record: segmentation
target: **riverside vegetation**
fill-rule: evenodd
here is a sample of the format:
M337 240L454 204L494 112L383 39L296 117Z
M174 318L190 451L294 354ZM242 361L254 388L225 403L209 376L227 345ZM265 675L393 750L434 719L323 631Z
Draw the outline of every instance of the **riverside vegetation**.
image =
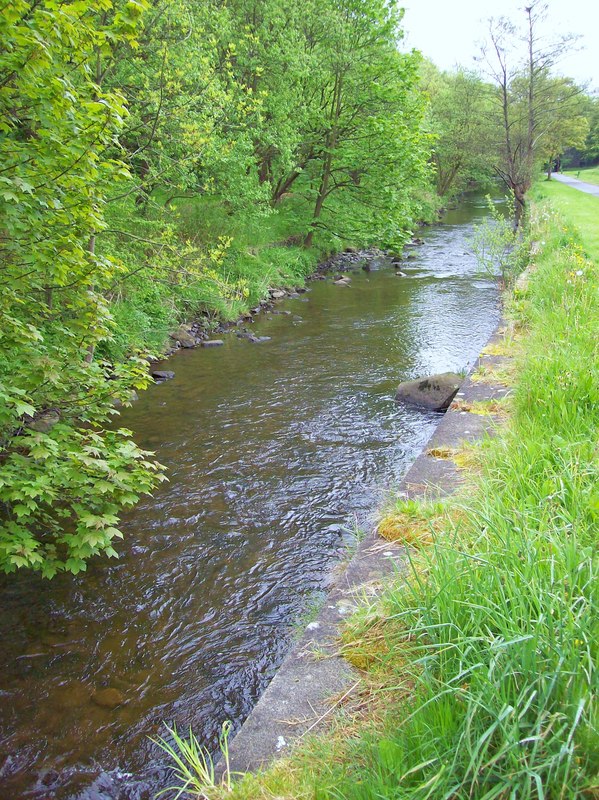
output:
M130 432L109 421L148 382L147 355L163 353L169 334L182 322L199 319L207 332L217 320L232 320L265 298L272 287L297 285L325 255L345 247L384 247L399 253L419 221L431 219L442 202L499 172L512 192L520 215L535 163L570 146L579 147L578 160L592 163L596 146L596 104L569 81L549 75L558 48L546 53L538 27L542 13L537 2L528 11L528 54L523 65L516 57L517 38L508 24L495 28L493 43L503 71L491 70L492 82L468 72L441 73L414 52L400 52L402 11L385 0L312 0L299 6L289 0L205 0L100 0L14 0L0 10L0 158L1 267L0 412L0 568L7 573L30 568L49 578L60 571L81 572L94 555L116 556L120 512L165 478L161 466L133 443Z
M469 488L443 503L401 502L384 517L385 529L412 547L407 575L389 582L379 600L363 606L345 628L342 647L346 658L363 672L357 702L332 720L328 733L305 742L294 755L263 773L216 785L211 769L192 747L178 764L179 789L188 796L398 798L596 798L599 755L596 716L598 616L597 571L599 375L597 349L599 329L599 241L595 224L599 201L562 185L537 186L529 232L541 249L532 248L528 282L511 291L506 304L511 328L503 349L513 358L511 399L501 410L508 415L497 436L484 442L470 471Z

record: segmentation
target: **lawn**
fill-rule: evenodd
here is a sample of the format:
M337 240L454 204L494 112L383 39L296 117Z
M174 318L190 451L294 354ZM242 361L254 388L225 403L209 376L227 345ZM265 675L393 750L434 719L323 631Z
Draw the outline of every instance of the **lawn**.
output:
M564 170L564 174L592 184L599 185L599 166L594 167L568 170Z
M558 210L562 218L571 226L576 227L588 256L599 263L599 198L584 193L572 187L553 181L542 181L535 185L533 192L535 198L545 198ZM596 169L598 177L597 183L599 183L599 168Z

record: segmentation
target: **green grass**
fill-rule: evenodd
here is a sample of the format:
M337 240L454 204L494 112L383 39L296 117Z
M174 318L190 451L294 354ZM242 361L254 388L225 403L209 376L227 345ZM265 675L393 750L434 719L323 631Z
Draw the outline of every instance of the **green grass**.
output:
M599 166L595 166L597 167L574 169L564 170L564 174L592 184L599 185Z
M576 189L554 181L550 182L544 181L536 184L533 191L533 198L548 200L555 208L559 209L560 216L570 228L575 228L587 255L598 263L599 259L599 198L583 193Z
M137 348L159 353L168 341L168 335L180 322L203 318L209 321L232 321L268 296L269 288L300 286L329 249L342 247L343 243L326 239L309 249L304 248L303 239L309 223L309 208L297 198L290 198L275 210L233 208L217 197L176 198L165 207L167 193L156 190L143 214L136 206L132 196L110 207L108 218L109 230L98 237L98 250L123 264L123 276L110 299L114 325L114 337L104 354L118 361Z

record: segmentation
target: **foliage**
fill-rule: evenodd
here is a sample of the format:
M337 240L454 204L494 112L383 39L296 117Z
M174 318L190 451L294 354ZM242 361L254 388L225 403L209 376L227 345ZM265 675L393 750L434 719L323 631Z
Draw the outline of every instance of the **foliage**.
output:
M155 484L159 467L132 443L126 430L105 431L115 400L128 402L132 390L147 385L146 369L138 358L115 367L94 357L97 345L111 335L112 324L105 295L119 273L119 264L95 252L95 235L103 228L102 207L108 188L129 176L124 164L108 156L125 114L121 95L100 90L89 68L98 53L109 53L113 42L131 42L143 2L127 2L113 17L110 26L99 25L97 15L110 7L109 2L93 3L81 0L66 3L17 1L3 8L0 20L3 48L0 58L2 85L0 122L0 211L3 221L0 249L2 277L0 347L0 501L4 505L0 527L0 568L8 572L27 566L51 577L57 570L80 571L95 553L115 554L111 541L118 536L118 508L132 504Z
M547 165L547 174L549 179L553 169L553 165L567 148L584 147L589 131L589 121L586 114L586 99L581 90L569 79L563 78L546 79L543 91L546 96L545 102L551 115L548 119L543 134L538 141L539 154L541 158Z
M509 219L500 213L490 197L487 197L489 212L488 216L474 226L470 244L480 266L491 275L500 274L504 286L510 286L526 265L528 257L529 243L528 237L520 230L515 230Z
M320 256L350 241L355 244L399 244L407 237L415 217L429 218L432 212L426 192L428 140L422 129L423 103L416 86L416 56L398 54L400 13L379 0L366 4L330 2L298 6L286 0L233 0L199 7L188 0L176 0L148 14L139 47L124 46L102 71L103 81L126 94L130 112L119 140L134 179L110 198L106 213L110 227L97 239L100 252L118 256L128 269L113 293L119 308L118 319L130 323L130 330L120 330L118 354L142 332L142 342L152 345L167 333L163 317L151 309L138 313L148 275L163 286L171 318L206 313L230 318L265 296L270 285L290 271L300 278L313 267ZM338 75L343 89L340 107L330 106ZM279 268L284 261L303 264L300 271ZM308 258L301 253L302 240L315 245ZM339 116L332 134L331 114ZM286 253L269 245L285 245Z
M491 86L474 73L461 69L451 72L441 72L430 62L424 62L422 69L422 85L429 98L428 123L434 136L433 161L435 166L436 186L438 195L451 197L464 191L475 183L479 185L488 184L493 175L494 137L491 115Z
M523 31L506 18L490 21L489 41L483 50L481 59L496 87L496 104L497 154L495 169L511 193L514 201L514 217L516 228L521 223L525 209L526 197L541 161L552 158L571 144L575 145L580 141L585 125L581 111L577 107L577 99L581 92L571 81L552 77L551 71L574 38L567 35L549 42L542 32L547 7L539 0L535 0L525 10L527 22Z
M580 145L574 145L567 148L564 154L564 164L571 167L578 166L588 166L599 163L599 96L585 96L581 99L584 104L584 115L588 123L588 133L585 141Z

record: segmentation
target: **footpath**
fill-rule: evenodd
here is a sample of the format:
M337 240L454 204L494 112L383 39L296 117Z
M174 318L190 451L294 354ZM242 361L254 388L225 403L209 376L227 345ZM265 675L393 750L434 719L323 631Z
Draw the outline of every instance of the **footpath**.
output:
M588 183L575 178L558 173L553 173L552 178L559 182L567 185L580 191L594 196L599 198L599 186Z

